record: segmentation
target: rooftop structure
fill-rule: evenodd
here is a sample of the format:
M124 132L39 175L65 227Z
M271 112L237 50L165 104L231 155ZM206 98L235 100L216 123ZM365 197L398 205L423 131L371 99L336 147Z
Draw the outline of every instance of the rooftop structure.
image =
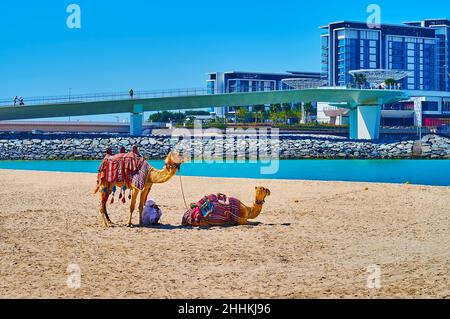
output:
M407 77L411 73L408 71L399 70L375 69L362 69L358 70L353 70L349 72L354 78L356 74L362 74L371 87L376 87L383 84L386 79L392 79L396 81L399 81Z

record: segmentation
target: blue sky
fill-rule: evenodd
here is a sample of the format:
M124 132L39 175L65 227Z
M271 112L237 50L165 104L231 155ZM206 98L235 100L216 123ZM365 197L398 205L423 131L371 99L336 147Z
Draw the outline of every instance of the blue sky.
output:
M261 0L195 1L131 0L125 1L75 0L19 1L0 1L0 73L2 77L0 88L0 98L8 98L16 95L33 96L67 94L70 87L73 94L126 91L130 88L144 90L170 88L201 87L205 86L206 73L212 71L242 70L249 71L281 72L289 70L320 71L320 31L318 27L332 21L345 20L366 20L368 15L366 11L368 5L374 3L382 8L382 23L398 23L426 18L445 18L450 11L450 2L441 0L406 0L388 1L335 0L307 1L299 0L265 1ZM66 26L66 7L72 3L80 5L82 26L80 30L70 29Z

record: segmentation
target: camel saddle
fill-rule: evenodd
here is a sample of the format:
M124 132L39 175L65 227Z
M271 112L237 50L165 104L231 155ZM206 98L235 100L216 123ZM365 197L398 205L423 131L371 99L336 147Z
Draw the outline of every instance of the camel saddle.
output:
M227 198L227 196L223 194L212 194L202 198L198 203L191 204L191 209L184 214L182 221L182 226L195 226L203 224L207 224L212 226L237 225L240 217L240 206L241 202L237 199L231 197Z
M98 173L98 182L103 183L112 183L123 182L129 190L133 186L141 190L144 188L145 180L148 173L152 168L150 164L140 155L132 152L126 154L124 153L113 155L106 155L101 164Z

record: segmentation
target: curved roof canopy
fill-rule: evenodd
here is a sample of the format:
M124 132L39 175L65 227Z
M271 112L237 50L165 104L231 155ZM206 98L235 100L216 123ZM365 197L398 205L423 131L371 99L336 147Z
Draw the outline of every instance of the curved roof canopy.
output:
M365 77L368 83L374 85L378 85L384 83L388 79L393 79L397 81L401 80L408 76L411 73L408 71L401 70L379 69L362 69L358 70L353 70L348 73L353 76L357 74L363 74Z
M286 78L288 79L283 79L281 82L289 89L299 90L302 89L319 88L327 85L327 81L325 80L318 79L304 78Z

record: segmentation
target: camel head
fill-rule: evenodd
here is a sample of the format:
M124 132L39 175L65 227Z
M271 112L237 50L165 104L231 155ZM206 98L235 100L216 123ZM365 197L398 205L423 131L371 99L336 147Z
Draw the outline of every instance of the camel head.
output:
M256 203L258 204L262 204L265 202L265 198L271 194L270 190L264 187L255 187L256 193Z
M186 159L177 152L175 151L173 151L169 153L165 161L165 163L166 169L171 170L178 170L178 172L181 168L181 166L185 161L186 163Z

